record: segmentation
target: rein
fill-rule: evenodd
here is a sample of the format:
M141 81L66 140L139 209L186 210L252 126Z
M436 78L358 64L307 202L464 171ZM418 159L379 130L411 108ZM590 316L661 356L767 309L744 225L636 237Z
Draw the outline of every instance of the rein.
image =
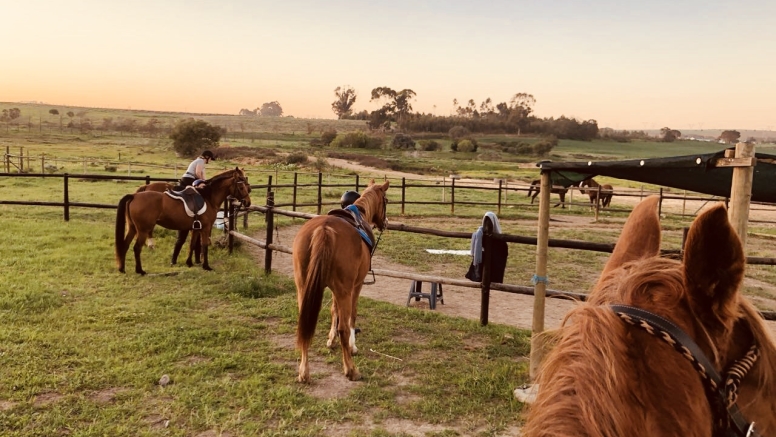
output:
M611 310L626 323L639 328L667 343L691 363L702 379L708 399L717 420L714 421L713 437L762 437L754 428L754 423L747 422L736 403L739 385L759 357L759 350L754 343L745 356L734 363L726 373L724 381L711 362L691 337L669 320L645 310L625 305L610 305Z

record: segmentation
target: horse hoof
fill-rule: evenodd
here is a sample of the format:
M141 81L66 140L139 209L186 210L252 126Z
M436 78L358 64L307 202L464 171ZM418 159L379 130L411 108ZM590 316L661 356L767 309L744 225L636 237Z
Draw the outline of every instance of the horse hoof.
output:
M211 267L207 265L203 265L202 268L205 270L209 271L213 271L213 267L212 269Z
M187 267L191 268L192 266L193 268L193 263L189 262L186 262Z
M136 270L136 273L141 275L142 276L146 275L146 272L142 270L138 270L137 272Z
M309 375L299 375L297 379L298 382L301 383L306 383L304 384L310 383Z
M350 381L358 381L362 379L360 372L356 369L354 368L350 373L346 375Z

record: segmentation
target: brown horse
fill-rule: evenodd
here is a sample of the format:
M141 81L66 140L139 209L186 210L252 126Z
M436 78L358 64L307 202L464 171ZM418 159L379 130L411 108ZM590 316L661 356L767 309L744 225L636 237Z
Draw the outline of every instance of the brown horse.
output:
M730 225L724 205L718 205L697 217L689 231L682 262L659 258L660 230L656 196L652 196L637 206L629 217L613 252L587 302L580 304L567 315L554 347L540 367L537 398L529 413L523 436L569 436L602 437L635 436L667 437L776 436L776 346L758 312L739 291L743 280L746 260L740 239Z
M143 245L157 223L166 228L180 231L172 257L172 264L177 263L177 257L185 240L180 238L181 232L187 232L194 228L194 218L188 216L181 202L160 192L152 191L145 191L127 195L119 201L115 231L115 250L117 265L120 272L125 272L126 253L132 240L137 236L137 240L133 247L136 265L135 273L146 274L141 265L140 255ZM207 185L199 190L207 206L206 212L200 216L201 230L194 230L192 239L201 238L204 269L211 270L208 261L208 247L213 224L219 207L229 195L241 201L246 205L250 204L250 186L243 170L236 168L220 174L207 181ZM190 253L186 264L192 266Z
M588 178L579 183L579 184L581 194L588 194L591 203L591 207L595 206L598 200L599 191L598 188L600 186L600 198L602 207L606 208L610 205L613 194L613 186L609 184L599 185L593 178ZM586 190L581 187L591 187Z
M147 191L165 192L169 190L174 190L177 186L175 183L160 181L142 185L136 190L136 193ZM201 244L200 240L193 240L189 250L189 259L191 259L192 251L194 254L194 261L197 265L201 263ZM153 249L155 246L153 238L153 229L150 236L146 241L146 245L149 249ZM183 239L184 243L188 237L189 231L178 231L178 240Z
M568 188L557 186L552 186L551 193L559 194L560 202L554 205L554 207L561 205L562 208L565 208L565 196L568 191ZM531 184L527 196L531 197L531 204L533 204L536 197L540 194L541 180L535 180L531 182Z
M293 245L294 278L296 283L299 314L296 345L301 351L298 380L302 382L309 382L308 351L317 323L325 287L329 287L333 295L331 311L332 323L328 338L327 346L331 347L338 334L341 345L344 374L352 381L361 379L352 357L357 351L355 343L355 323L357 311L357 301L371 262L370 250L357 229L339 217L328 215L321 215L310 220L302 226L295 238ZM388 182L378 185L372 180L355 204L365 221L382 231L387 225L386 210Z

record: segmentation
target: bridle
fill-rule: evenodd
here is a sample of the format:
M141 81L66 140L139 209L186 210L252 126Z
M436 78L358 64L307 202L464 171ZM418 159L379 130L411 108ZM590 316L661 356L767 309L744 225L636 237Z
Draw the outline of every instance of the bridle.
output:
M715 419L713 437L762 437L754 428L754 423L746 420L736 404L738 389L743 379L759 357L759 350L756 344L752 345L744 357L734 362L726 372L724 381L711 362L692 338L672 322L658 315L642 309L625 305L611 305L610 309L626 323L639 328L671 345L674 349L690 362L701 377Z

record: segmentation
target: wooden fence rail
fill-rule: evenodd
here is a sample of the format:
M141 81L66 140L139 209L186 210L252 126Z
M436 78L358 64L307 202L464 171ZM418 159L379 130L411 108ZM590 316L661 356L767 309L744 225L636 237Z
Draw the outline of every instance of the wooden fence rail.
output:
M534 288L512 284L492 283L485 276L481 282L476 282L454 278L380 269L372 269L374 275L472 288L481 290L481 300L480 323L485 326L488 322L488 313L490 290L534 296ZM235 239L257 246L265 250L265 273L272 273L272 250L290 254L294 253L290 247L273 243L274 218L276 214L294 218L311 219L317 215L279 209L274 205L274 192L269 192L266 206L253 205L247 208L248 212L259 212L264 214L267 223L265 240L261 241L238 232L232 226L227 230L229 253L233 250ZM564 240L550 239L548 247L605 252L612 253L615 243L595 243L576 240ZM443 231L435 229L415 227L400 224L388 223L387 230L407 232L451 238L470 239L472 233ZM533 245L537 244L537 238L517 235L483 233L483 246L490 246L490 239L497 239L512 243ZM547 289L546 297L585 300L587 294L566 291ZM746 260L750 264L759 264L776 265L776 258L757 258L750 257ZM681 257L681 250L661 250L663 256ZM768 320L776 320L776 312L764 311L761 315ZM483 273L489 270L489 256L483 259ZM236 212L232 210L229 215L233 216Z

